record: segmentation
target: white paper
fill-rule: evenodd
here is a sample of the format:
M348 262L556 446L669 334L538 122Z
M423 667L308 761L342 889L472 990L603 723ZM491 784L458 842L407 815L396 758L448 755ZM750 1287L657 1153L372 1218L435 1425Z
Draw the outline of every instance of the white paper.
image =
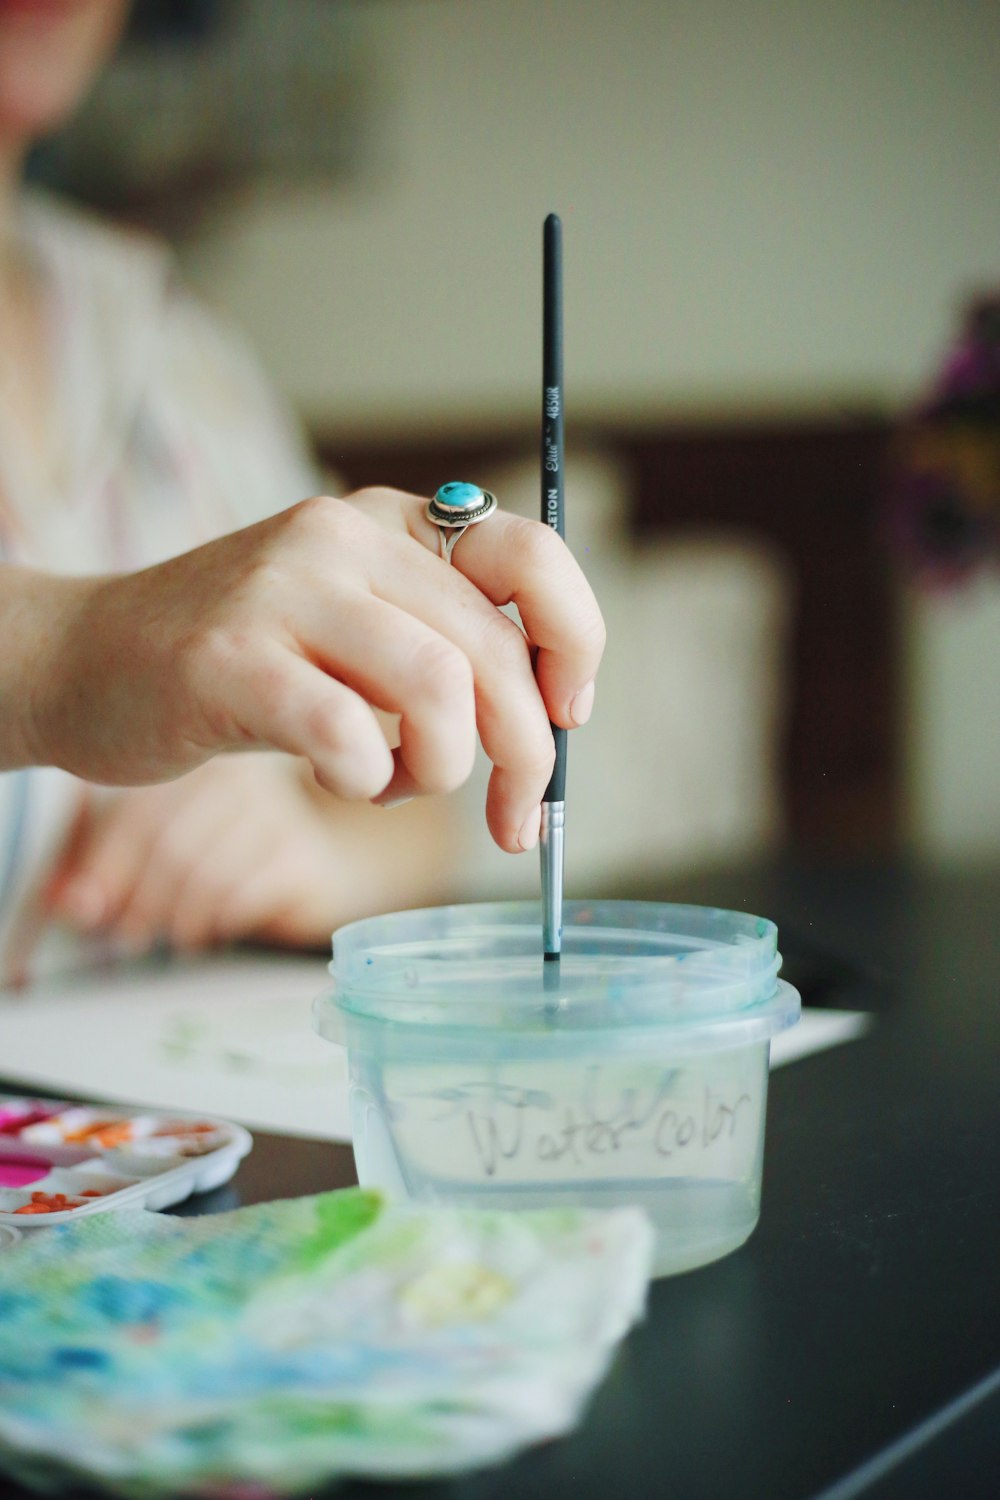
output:
M342 1049L313 1032L310 1004L330 982L322 959L239 956L183 964L138 965L102 976L83 975L21 994L0 995L0 1078L6 1081L135 1105L215 1114L258 1129L333 1141L350 1141L346 1060ZM772 1066L778 1066L861 1035L871 1020L865 1013L807 1009L797 1025L772 1040Z
M861 1036L869 1029L873 1019L868 1013L831 1009L810 1008L803 1009L800 1020L794 1026L772 1038L770 1055L771 1069Z
M89 974L0 999L0 1079L142 1106L210 1113L261 1129L336 1141L349 1141L346 1059L342 1050L313 1031L310 1004L330 982L322 959L238 956L187 964L136 966L98 977Z

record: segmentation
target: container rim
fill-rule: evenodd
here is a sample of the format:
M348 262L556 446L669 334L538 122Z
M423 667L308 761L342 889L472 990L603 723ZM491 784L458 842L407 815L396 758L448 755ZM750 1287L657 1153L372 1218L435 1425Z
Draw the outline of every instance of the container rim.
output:
M542 929L537 901L477 903L418 909L362 919L338 930L333 936L332 991L317 1001L316 1020L321 1033L331 1037L346 1016L420 1026L520 1026L540 1016L563 1031L668 1028L674 1033L752 1016L769 1033L791 1023L787 1014L793 989L778 982L777 926L771 921L749 913L681 904L578 899L564 905L563 952L555 987L542 959Z

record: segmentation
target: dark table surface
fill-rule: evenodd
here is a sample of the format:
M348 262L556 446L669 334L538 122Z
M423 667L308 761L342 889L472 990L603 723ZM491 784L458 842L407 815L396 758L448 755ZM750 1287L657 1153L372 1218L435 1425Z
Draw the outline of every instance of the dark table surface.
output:
M904 869L804 869L782 864L628 893L743 908L777 920L788 976L810 1004L869 1010L878 1018L868 1036L774 1072L769 1093L762 1220L745 1247L713 1266L653 1284L645 1323L630 1336L577 1433L501 1467L449 1484L384 1487L380 1493L432 1500L583 1500L646 1496L664 1500L974 1500L1000 1497L1000 870L938 876ZM257 1133L254 1150L231 1185L188 1206L201 1212L344 1185L355 1180L349 1148ZM347 1500L372 1490L357 1484L337 1491Z

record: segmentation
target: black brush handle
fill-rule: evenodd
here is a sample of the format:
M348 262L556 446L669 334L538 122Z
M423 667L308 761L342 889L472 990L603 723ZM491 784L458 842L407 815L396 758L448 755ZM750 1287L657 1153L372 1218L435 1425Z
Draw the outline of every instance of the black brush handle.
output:
M564 488L563 317L562 274L562 225L557 214L549 214L545 220L543 230L543 389L541 479L541 520L565 539ZM563 801L565 796L567 731L561 727L552 725L556 756L552 777L542 799L546 802Z

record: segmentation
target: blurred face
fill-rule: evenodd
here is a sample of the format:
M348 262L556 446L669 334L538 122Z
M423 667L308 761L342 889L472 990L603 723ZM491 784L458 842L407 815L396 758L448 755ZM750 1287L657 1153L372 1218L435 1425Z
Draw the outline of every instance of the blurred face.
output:
M128 0L0 0L0 143L10 148L22 148L61 125L82 97L99 68L118 40L128 7Z

